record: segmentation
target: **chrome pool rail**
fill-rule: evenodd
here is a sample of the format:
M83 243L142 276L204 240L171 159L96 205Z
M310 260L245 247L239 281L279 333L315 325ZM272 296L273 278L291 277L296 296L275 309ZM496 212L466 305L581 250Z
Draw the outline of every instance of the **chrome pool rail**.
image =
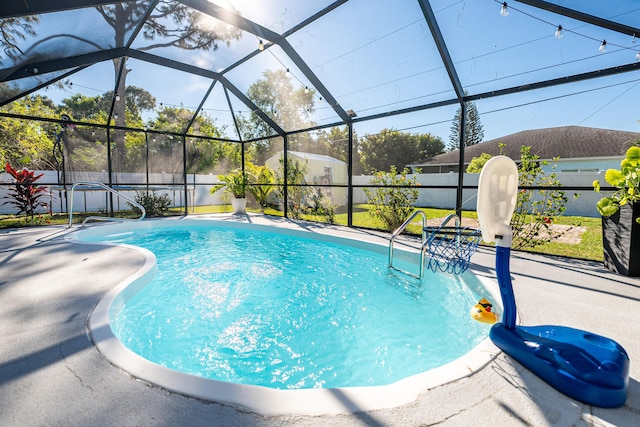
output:
M410 276L421 279L424 271L424 252L422 249L420 255L420 271L419 275L416 275L393 266L393 257L394 243L396 239L419 214L422 218L422 242L424 242L426 238L427 215L421 210L416 210L395 230L391 236L389 246L389 268L391 268L404 273Z
M140 204L134 200L120 192L100 182L80 181L73 184L71 188L70 198L69 219L69 223L68 228L72 227L73 222L73 205L75 189L80 186L86 186L99 187L96 189L102 189L126 200L132 205L141 210L141 217L133 219L125 218L118 218L98 216L92 216L86 217L82 223L84 227L88 221L111 221L115 222L136 221L140 221L146 217L146 209Z

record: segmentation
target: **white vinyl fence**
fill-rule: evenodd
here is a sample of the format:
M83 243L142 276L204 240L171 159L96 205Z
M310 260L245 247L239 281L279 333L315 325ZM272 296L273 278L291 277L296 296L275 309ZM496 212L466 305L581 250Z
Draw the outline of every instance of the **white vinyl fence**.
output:
M219 192L214 196L209 194L210 184L218 181L217 175L195 175L191 174L187 176L188 200L189 207L194 206L228 203L224 195ZM574 191L566 190L568 200L565 215L576 216L599 217L594 204L604 195L590 191L583 191L577 199L573 198ZM456 189L421 188L419 192L419 198L416 205L420 207L434 207L454 210L456 202ZM75 193L73 210L77 212L92 211L106 211L109 200L106 191L86 188ZM592 182L597 179L605 185L604 172L562 172L557 174L559 180L564 186L585 187L591 188ZM149 188L160 194L168 194L174 206L184 206L184 184L150 184ZM456 186L458 175L454 173L445 174L418 174L418 182L423 186ZM136 190L140 191L145 189L146 174L131 174L118 174L118 182L139 183L116 189L133 198ZM62 186L55 185L50 187L50 202L53 212L66 212L66 203ZM476 189L464 189L463 194L463 210L476 210ZM0 189L0 214L15 213L15 207L6 204L8 187L3 185ZM77 180L107 183L108 179L106 172L84 173ZM149 182L179 182L182 176L176 176L174 181L170 174L149 174ZM354 204L367 203L367 198L362 188L354 188ZM47 183L57 182L57 173L53 171L38 171L45 174L38 182ZM479 174L464 174L464 186L477 186ZM368 185L372 176L353 176L354 185ZM127 201L115 197L114 202L114 209L128 209ZM1 173L0 182L7 183L13 182L13 178L8 173ZM210 183L206 185L193 185L197 184ZM72 186L67 184L67 191Z

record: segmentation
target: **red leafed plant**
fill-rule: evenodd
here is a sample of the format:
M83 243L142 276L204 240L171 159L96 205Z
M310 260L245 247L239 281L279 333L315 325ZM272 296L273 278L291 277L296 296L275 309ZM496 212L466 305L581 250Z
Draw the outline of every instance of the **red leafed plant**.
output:
M14 205L18 210L18 214L24 213L33 220L36 211L38 207L42 207L47 208L47 203L45 198L48 194L46 187L35 184L44 174L35 175L34 171L30 171L26 169L18 171L13 169L8 162L5 167L5 171L11 175L15 180L14 187L10 189L7 195L12 199L2 204Z

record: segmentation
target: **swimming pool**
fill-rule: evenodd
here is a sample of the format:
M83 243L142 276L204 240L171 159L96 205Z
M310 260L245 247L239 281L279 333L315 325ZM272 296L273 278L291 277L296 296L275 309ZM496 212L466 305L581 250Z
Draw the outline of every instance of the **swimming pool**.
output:
M131 373L175 391L243 406L260 412L309 413L309 405L297 405L295 410L282 408L282 395L277 406L257 403L245 397L259 391L270 396L285 392L289 403L311 393L332 395L333 404L319 404L315 397L312 412L345 411L345 402L334 403L337 391L368 397L356 407L397 405L398 399L409 402L417 396L415 388L424 389L427 372L451 375L447 368L479 344L482 349L488 328L469 319L468 312L479 296L491 294L475 276L466 273L459 278L442 275L429 276L421 283L386 268L386 247L354 240L341 240L328 234L283 228L265 228L260 225L221 221L182 220L177 221L154 221L90 228L76 234L76 240L93 241L105 240L153 247L153 236L160 236L161 246L153 249L157 256L157 267L153 255L147 252L151 266L100 303L91 318L92 335L99 349L113 361L103 348L106 342L135 366L123 367ZM188 345L182 338L193 333L191 326L197 318L205 318L205 331L195 333L204 339ZM198 259L206 259L182 279L171 276L177 265L192 264ZM188 302L177 302L172 294L161 293L176 286L190 294ZM404 383L402 396L384 397L381 390ZM261 246L261 242L268 242L260 255L242 256L249 246ZM373 280L358 269L365 260L374 263ZM186 254L172 245L183 242L197 250ZM218 258L214 253L231 253L234 262ZM464 373L457 372L458 377L470 373L469 360L464 360ZM227 322L220 319L237 310L240 314ZM278 296L263 294L264 288L275 289ZM287 266L296 267L294 276L286 276ZM241 362L235 365L227 360L239 354ZM159 378L148 378L150 368L160 374ZM169 327L167 323L188 325L187 329ZM199 305L205 308L199 313L192 310ZM270 304L271 314L266 313L265 302ZM331 351L318 354L320 346ZM297 257L313 254L312 260ZM462 345L452 341L461 336ZM443 327L444 321L453 321L448 327ZM168 353L175 353L168 359L162 359ZM300 300L303 293L311 299ZM231 269L237 263L241 270ZM160 300L168 302L161 308ZM262 353L264 360L255 359Z

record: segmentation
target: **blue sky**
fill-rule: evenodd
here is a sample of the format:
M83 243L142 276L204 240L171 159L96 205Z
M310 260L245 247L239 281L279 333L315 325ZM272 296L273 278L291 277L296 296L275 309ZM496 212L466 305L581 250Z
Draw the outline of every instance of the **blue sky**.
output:
M352 0L289 37L289 42L345 110L352 109L361 117L453 98L453 89L416 0ZM493 0L431 0L431 4L460 79L468 94L477 94L635 62L640 43L633 38L513 2L508 17L500 16L500 3ZM640 116L635 103L640 94L640 73L632 72L601 79L515 94L510 96L476 101L487 140L527 129L574 125L634 131L640 132ZM164 105L197 106L210 83L205 79L132 60L127 83L148 89ZM257 8L255 1L213 1L222 5L231 3L245 16L279 33L332 2L327 0L301 3L291 0L277 0L269 10ZM384 128L395 128L417 133L430 132L448 142L451 122L457 106L453 106L356 124L357 134L374 133ZM230 81L244 92L266 69L289 68L295 85L301 87L310 85L302 73L277 45L227 74ZM245 32L240 40L213 52L150 51L156 54L168 54L175 58L189 57L191 63L217 71L222 69L242 52L251 52L259 38ZM47 95L57 101L79 92L92 97L113 88L113 69L110 63L96 65L69 78L75 84L64 92L48 90ZM640 22L640 6L633 0L618 1L601 11L602 1L574 1L556 1L565 7L579 4L589 13L598 13L606 19ZM221 90L204 107L223 124L230 124ZM339 121L331 107L318 96L317 110L312 119L321 124ZM78 20L76 31L86 31L86 19ZM562 39L553 37L558 24L564 28ZM597 48L606 38L607 50L602 54ZM241 111L247 109L236 101L233 106Z

